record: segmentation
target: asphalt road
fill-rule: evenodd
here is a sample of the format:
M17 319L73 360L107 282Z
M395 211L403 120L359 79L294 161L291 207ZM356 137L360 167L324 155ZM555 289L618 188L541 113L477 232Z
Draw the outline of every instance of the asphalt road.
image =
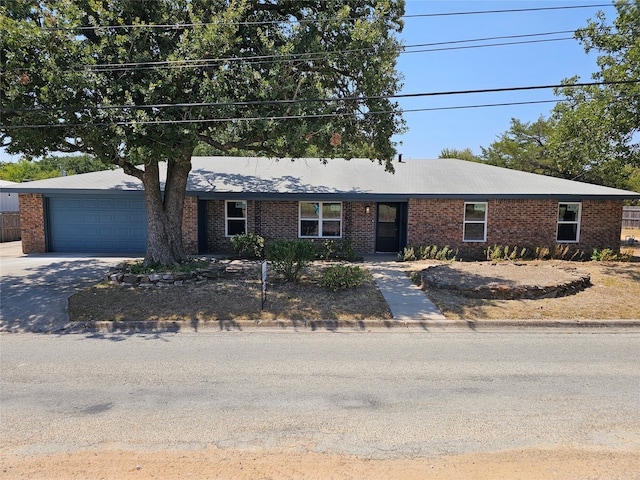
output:
M609 449L640 449L640 333L570 333L385 333L271 332L220 332L144 335L65 335L1 334L0 395L2 413L0 450L22 454L40 454L102 448L151 449L195 449L207 446L249 448L278 447L388 458L491 451L531 447L605 447Z

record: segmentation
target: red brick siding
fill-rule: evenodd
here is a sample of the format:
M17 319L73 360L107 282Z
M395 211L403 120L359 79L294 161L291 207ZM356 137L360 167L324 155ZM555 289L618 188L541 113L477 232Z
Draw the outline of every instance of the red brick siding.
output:
M197 197L191 196L185 196L182 226L182 240L185 253L193 255L198 253L198 202Z
M299 210L297 201L249 201L248 206L248 232L256 233L264 237L266 241L280 239L298 239L298 214ZM359 252L373 252L375 233L375 203L367 202L342 202L342 240L354 240L354 251ZM209 250L213 252L228 252L232 250L230 240L224 236L225 232L224 200L212 200L207 203L208 219L207 230ZM370 205L370 214L365 214L365 205Z
M623 203L622 201L596 201L591 200L582 202L581 225L580 240L579 247L585 249L589 253L595 248L599 249L610 248L617 251L620 245Z
M22 245L22 249L24 254L35 253L46 253L45 221L44 208L44 198L42 194L19 194L19 201Z
M408 220L407 243L411 245L417 245L434 244L444 246L459 247L462 243L463 228L462 221L464 213L464 201L455 199L409 199L408 206Z
M354 251L362 253L373 253L375 250L375 238L376 206L375 202L350 202L351 216L350 228L346 233L344 237L354 241ZM365 208L369 206L369 213L367 214Z
M519 199L495 199L487 201L487 242L463 242L464 200L424 199L410 199L409 204L408 245L436 244L442 246L447 245L458 250L463 259L481 258L487 246L506 245L530 248L543 247L553 248L556 244L558 201L554 200ZM619 249L622 212L622 201L583 201L582 206L580 236L579 243L568 244L572 250L582 250L588 258L593 248L610 248L614 250Z

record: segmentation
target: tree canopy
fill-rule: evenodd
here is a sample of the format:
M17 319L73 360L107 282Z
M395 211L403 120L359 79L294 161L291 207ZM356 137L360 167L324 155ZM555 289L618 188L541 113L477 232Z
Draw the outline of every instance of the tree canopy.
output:
M53 152L83 152L119 166L144 183L149 224L146 262L172 263L186 259L181 242L182 208L192 152L201 141L225 153L247 152L274 157L302 157L310 154L323 158L365 156L390 166L396 148L391 138L405 127L397 104L387 98L399 91L401 84L395 65L400 46L395 34L401 30L404 1L386 0L61 0L39 1L15 0L0 6L0 52L5 63L0 82L3 121L0 127L0 142L10 152L38 156ZM167 180L164 192L160 192L159 165L167 161Z
M23 157L16 162L0 162L0 179L15 182L22 182L26 180L37 180L57 177L65 175L71 175L104 170L110 167L88 155L84 154L82 155L48 156L38 160L31 160Z
M564 97L553 109L549 118L540 117L536 122L524 122L512 118L510 128L488 147L482 149L481 159L495 165L631 190L640 191L640 7L637 1L616 1L617 17L609 24L601 11L583 28L576 31L576 38L584 45L586 52L597 51L599 55L597 60L600 70L591 76L600 84L577 86L579 76L564 80L565 87L557 89L556 93Z

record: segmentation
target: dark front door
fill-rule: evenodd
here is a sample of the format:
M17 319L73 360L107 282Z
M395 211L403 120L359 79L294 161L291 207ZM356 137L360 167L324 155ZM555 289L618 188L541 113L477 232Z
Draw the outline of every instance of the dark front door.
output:
M377 208L376 246L376 251L381 252L398 252L400 249L400 243L402 219L402 204L398 203L378 203Z

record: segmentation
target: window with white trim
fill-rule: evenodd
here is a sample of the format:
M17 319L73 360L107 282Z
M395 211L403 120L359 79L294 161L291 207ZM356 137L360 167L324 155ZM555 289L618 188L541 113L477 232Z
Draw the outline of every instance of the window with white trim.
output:
M225 203L225 235L229 237L241 234L245 234L247 231L247 202L243 200L237 201L227 200Z
M486 242L487 209L487 202L465 202L464 207L464 222L463 241L468 242Z
M557 241L565 243L579 243L581 203L559 203L558 209L557 230Z
M299 237L304 238L337 238L341 237L342 231L342 204L339 202L308 202L304 201L299 203Z

